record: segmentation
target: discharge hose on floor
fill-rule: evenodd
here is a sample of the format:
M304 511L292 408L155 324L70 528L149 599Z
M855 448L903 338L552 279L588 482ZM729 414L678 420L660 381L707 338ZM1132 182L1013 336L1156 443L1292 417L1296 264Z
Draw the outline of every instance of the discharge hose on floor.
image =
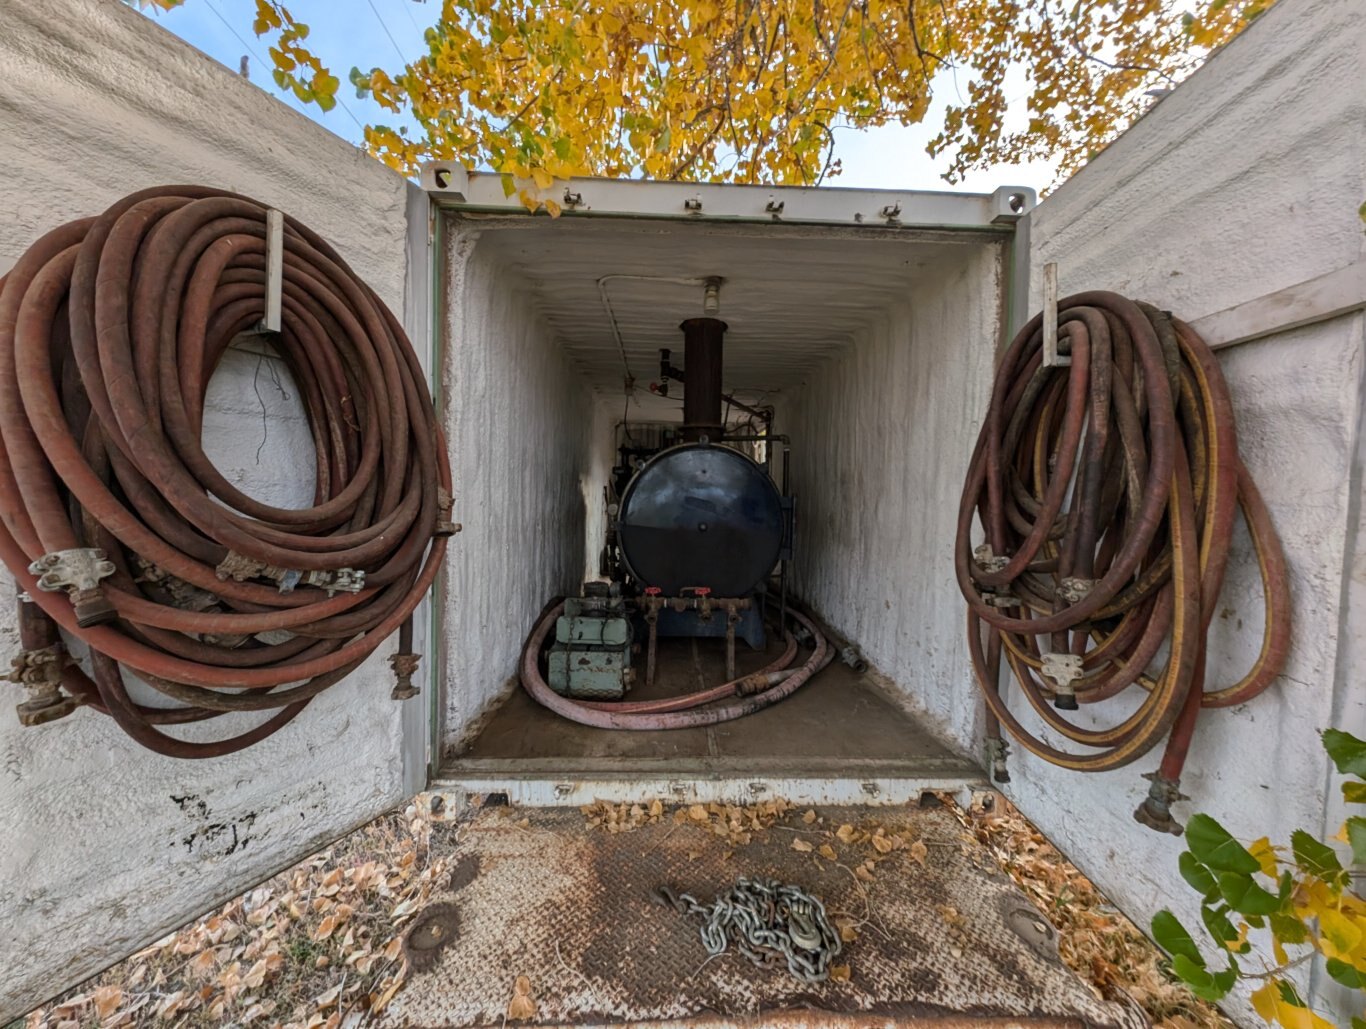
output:
M274 507L243 492L211 463L200 443L207 385L231 341L262 322L267 294L267 207L246 197L198 186L171 186L134 193L98 216L61 225L34 243L0 282L0 556L18 581L25 648L12 676L29 686L31 725L82 704L108 714L135 740L160 753L178 757L213 757L243 748L285 725L316 695L358 667L412 612L432 584L450 536L451 480L444 445L421 366L398 320L325 241L292 218L284 217L281 331L268 337L299 390L314 448L313 503L300 509ZM237 712L274 712L257 726L214 740L185 741L157 728ZM89 647L93 677L63 655L53 623ZM135 704L124 685L121 668L168 698L170 705Z
M1216 358L1191 326L1156 309L1104 291L1066 297L1058 306L1058 350L1070 364L1045 365L1042 315L1025 325L1000 360L989 408L970 463L958 519L955 556L958 584L968 604L968 650L988 708L987 732L996 778L1006 780L1001 725L1030 752L1064 768L1099 772L1127 765L1167 738L1165 756L1135 817L1156 830L1180 832L1170 813L1200 710L1239 704L1264 691L1281 671L1289 648L1291 617L1286 561L1268 511L1239 455L1231 399ZM1262 648L1252 668L1236 684L1211 686L1205 681L1206 641L1224 580L1236 512L1241 508L1257 555L1265 607ZM1003 655L1030 715L1018 716L1000 688ZM1099 705L1136 685L1140 700L1117 704L1128 715L1101 720ZM974 547L974 515L986 540Z
M812 634L815 648L801 665L790 666L798 651L795 639L788 633L785 651L779 659L759 671L715 687L675 698L638 702L596 702L575 700L556 693L546 682L540 668L542 651L565 607L562 601L551 604L538 620L523 649L520 663L521 683L532 698L545 707L579 724L600 728L650 731L689 728L718 724L761 710L792 694L834 659L835 652L813 621L791 608L788 612Z

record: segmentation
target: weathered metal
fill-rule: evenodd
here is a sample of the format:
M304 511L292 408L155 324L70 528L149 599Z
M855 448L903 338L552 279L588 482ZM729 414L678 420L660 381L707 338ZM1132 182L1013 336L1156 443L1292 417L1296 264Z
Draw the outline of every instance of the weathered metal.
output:
M685 339L683 438L694 443L705 437L717 442L724 431L722 404L723 348L726 323L716 318L702 317L685 320L681 325Z
M624 561L633 578L645 588L659 588L664 595L677 596L703 589L718 597L742 597L749 594L776 566L784 540L785 519L782 499L775 484L763 468L741 453L725 447L694 443L671 448L650 459L631 481L621 499L616 529Z
M1047 920L943 808L817 808L819 821L753 831L749 843L732 843L696 821L678 825L670 817L627 833L593 830L578 810L497 807L433 832L460 832L460 861L478 860L479 874L459 887L460 931L429 972L419 972L381 1017L384 1026L501 1026L518 975L529 981L537 1025L651 1024L689 1026L774 1025L1066 1025L1096 1029L1136 1029L1146 1021L1129 1006L1103 1001L1059 960ZM836 964L848 965L850 977L803 983L780 966L760 969L734 951L711 958L694 922L656 903L655 888L667 882L702 898L723 895L743 876L773 878L821 898L833 923L858 926ZM922 866L904 847L877 861L870 882L855 878L848 869L879 853L868 842L847 844L832 835L841 824L923 842L929 854ZM836 848L838 861L793 848L794 839Z
M628 690L633 681L632 654L634 634L624 598L607 594L600 583L590 583L585 586L586 596L566 599L563 613L556 621L556 638L547 655L547 683L556 693L567 697L598 700L619 699Z

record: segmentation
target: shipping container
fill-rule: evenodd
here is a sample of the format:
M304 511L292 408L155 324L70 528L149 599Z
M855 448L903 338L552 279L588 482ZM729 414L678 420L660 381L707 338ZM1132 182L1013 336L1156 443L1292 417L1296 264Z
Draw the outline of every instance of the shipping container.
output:
M1187 320L1215 348L1233 396L1241 450L1283 540L1293 601L1294 642L1280 678L1259 698L1204 720L1182 779L1178 819L1207 810L1243 839L1335 832L1344 811L1317 733L1333 725L1366 736L1366 706L1357 676L1366 629L1361 523L1366 315L1366 23L1353 0L1282 0L1045 199L1007 182L990 194L588 180L555 183L560 217L529 213L497 176L434 163L408 182L114 0L8 4L0 33L0 273L41 233L147 186L195 182L240 192L282 209L327 238L401 320L427 372L449 448L458 534L416 628L419 696L394 702L387 645L270 739L231 756L189 763L148 753L91 711L28 728L0 705L0 921L0 1018L14 1017L423 790L456 812L474 795L542 809L606 800L904 806L937 789L964 799L999 788L1140 926L1165 905L1198 925L1198 900L1177 871L1182 842L1134 821L1160 751L1114 772L1070 773L1015 747L1007 783L991 784L953 552L961 491L1002 348L1044 301L1044 266L1055 265L1063 294L1101 288L1150 302ZM708 314L726 322L722 380L731 430L759 427L752 410L773 410L765 438L743 443L794 499L786 588L867 665L837 661L780 704L721 725L637 734L576 726L533 702L517 685L519 653L546 604L600 578L616 515L608 490L625 447L673 434L683 420L678 384L661 393L661 350L683 359L683 321ZM306 504L312 490L310 437L299 400L267 352L247 344L230 351L209 390L207 452L231 480L281 505ZM1212 675L1237 677L1256 657L1263 609L1255 553L1239 527L1207 657ZM725 678L721 641L662 640L660 690L692 689ZM1305 967L1305 988L1317 1004L1343 1003L1322 971ZM17 622L0 604L0 643L18 652ZM1254 1018L1244 997L1230 1003L1238 1019ZM741 671L759 659L740 642Z

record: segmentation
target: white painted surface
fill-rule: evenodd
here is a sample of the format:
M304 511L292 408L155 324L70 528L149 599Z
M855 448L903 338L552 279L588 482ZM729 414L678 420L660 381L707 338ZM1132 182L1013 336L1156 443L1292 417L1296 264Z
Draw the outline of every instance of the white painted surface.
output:
M524 280L548 329L596 390L617 400L616 417L620 419L623 382L630 375L641 399L649 398L647 385L658 378L660 348L672 349L674 365L683 365L682 320L703 315L704 278L722 277L719 315L727 324L724 385L751 398L801 385L830 355L845 348L903 298L908 280L934 274L933 265L959 244L947 244L944 236L880 228L716 224L615 219L525 217L488 218L480 242ZM665 407L679 408L681 388L675 384Z
M457 505L454 517L464 526L445 569L443 744L457 745L496 699L513 687L520 648L541 607L554 595L576 594L584 578L589 501L595 490L587 480L593 464L594 443L607 434L587 381L577 374L540 313L532 288L497 246L487 245L478 226L451 220L446 250L448 323L443 364L443 389Z
M1001 247L981 244L943 259L932 276L903 280L901 301L879 312L877 321L846 353L824 364L780 410L780 430L791 434L793 489L798 498L794 587L838 632L855 641L869 661L904 692L912 706L963 750L974 740L978 714L963 634L964 618L953 573L952 544L961 479L990 386L992 357L999 334Z
M13 714L17 691L7 687L0 708L0 924L0 1024L403 799L399 705L391 702L386 646L349 680L328 691L279 735L236 756L193 763L158 757L135 745L106 717L83 711L49 727L22 729ZM7 141L0 184L0 272L8 268L34 237L65 220L99 212L128 192L162 183L199 183L236 190L282 208L327 237L396 312L405 307L405 182L115 0L54 0L44 4L0 3L0 139ZM311 455L293 388L287 401L271 377L272 361L236 351L212 383L205 425L209 451L228 476L267 500L302 501L311 490ZM0 600L0 654L18 650L11 603ZM0 574L0 598L13 596L8 574Z
M1284 0L1035 211L1031 218L1035 294L1044 262L1059 262L1063 294L1100 287L1148 300L1192 321L1359 263L1366 237L1356 209L1366 197L1366 29L1355 0ZM1358 580L1343 575L1362 564L1359 536L1363 318L1358 312L1221 351L1220 360L1234 395L1242 454L1265 495L1291 563L1295 643L1284 676L1263 696L1234 710L1212 711L1202 720L1181 787L1193 800L1176 808L1179 816L1205 810L1246 839L1266 834L1283 843L1294 828L1335 832L1338 814L1325 812L1335 791L1316 733L1336 723L1360 733L1364 720L1357 673L1365 624ZM1197 926L1196 898L1177 873L1180 840L1151 833L1130 818L1148 786L1137 775L1157 767L1158 753L1118 772L1087 776L1064 772L1015 751L1009 793L1042 830L1141 925L1166 904ZM1241 674L1254 658L1262 609L1249 545L1240 527L1208 661L1212 684L1226 684ZM1240 1020L1256 1018L1240 999L1229 1008Z

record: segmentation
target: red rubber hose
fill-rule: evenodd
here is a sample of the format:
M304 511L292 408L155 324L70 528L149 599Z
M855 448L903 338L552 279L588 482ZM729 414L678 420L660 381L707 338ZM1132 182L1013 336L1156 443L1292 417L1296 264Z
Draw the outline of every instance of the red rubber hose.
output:
M171 757L207 757L228 753L262 739L295 717L312 698L350 673L407 619L433 583L450 535L451 478L444 445L419 361L397 319L324 240L292 218L284 218L282 328L269 339L298 386L314 447L316 475L312 504L300 509L274 507L241 492L212 465L200 443L206 386L235 336L260 324L266 304L267 206L243 196L198 186L172 186L133 193L97 217L64 224L35 242L0 282L0 555L29 599L25 621L44 617L91 648L91 675L68 663L60 681L80 703L109 715L138 742ZM158 726L209 719L233 711L276 712L254 728L208 743L176 739ZM48 582L36 562L90 549L103 551L111 567L96 582ZM167 707L135 704L124 687L121 667L168 698Z
M563 601L550 605L535 626L521 653L521 684L536 702L579 724L608 729L647 730L682 729L721 723L758 711L792 694L833 659L834 651L812 621L794 609L788 612L813 634L816 646L806 660L795 668L775 668L773 664L758 673L704 691L665 701L622 705L617 703L577 701L554 692L546 683L540 669L541 652L564 607ZM796 653L795 642L789 634L787 650L779 663L787 664ZM761 688L750 695L734 696L750 682Z
M1201 709L1240 704L1265 690L1280 673L1290 646L1289 571L1270 516L1238 453L1232 403L1216 357L1189 325L1153 308L1108 292L1072 296L1059 303L1059 349L1069 362L1045 367L1041 315L1022 329L1000 360L988 413L970 463L959 512L955 557L958 584L968 603L969 653L988 708L987 729L998 779L1005 778L1002 726L1030 752L1061 766L1086 772L1113 769L1139 759L1165 738L1167 748L1147 799L1135 816L1154 828L1179 832L1169 811ZM1256 550L1265 601L1263 646L1251 670L1236 683L1211 687L1206 680L1206 636L1222 590L1234 521L1241 508ZM1107 724L1092 717L1076 721L1066 713L1083 705L1092 711L1136 684L1147 692ZM1001 689L1002 656L1040 732L1028 727ZM983 543L973 546L974 521L980 524Z

